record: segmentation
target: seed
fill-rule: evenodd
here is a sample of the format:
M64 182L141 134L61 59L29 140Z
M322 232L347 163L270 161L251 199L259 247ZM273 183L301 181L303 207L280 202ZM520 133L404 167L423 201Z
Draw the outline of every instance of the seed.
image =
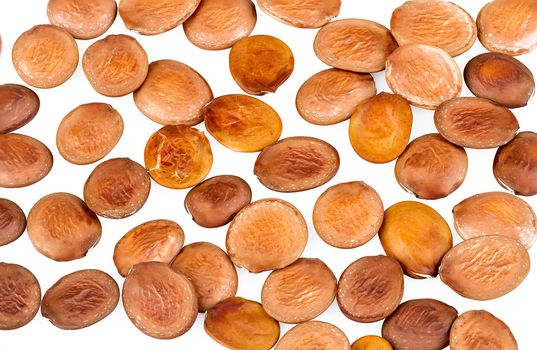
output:
M14 241L20 237L26 228L26 216L20 207L15 203L10 200L4 198L0 198L0 246L6 245Z
M143 262L155 261L167 263L170 263L173 259L180 251L185 239L183 229L176 223L169 220L153 220L142 224L135 227L125 234L118 242L115 247L113 256L114 262L119 273L123 277L127 276L132 267L137 264Z
M352 345L351 350L393 350L391 344L386 340L384 338L372 335L362 337L355 341Z
M185 209L191 214L194 221L201 226L211 228L223 226L230 222L236 214L245 206L251 202L252 194L251 189L247 182L240 177L229 175L221 175L209 179L199 184L189 191L185 198Z
M363 245L373 238L379 230L384 216L384 209L382 201L378 194L374 189L363 182L358 181L341 183L328 188L317 200L313 210L313 224L318 234L324 241L332 246L339 248L354 248Z
M320 72L312 76L302 85L297 94L296 99L296 106L299 113L305 120L311 123L319 125L331 125L339 123L349 118L357 105L376 94L375 82L370 74L355 73L337 69L329 69Z
M40 253L56 261L67 261L82 258L100 239L102 230L100 222L96 215L91 211L81 199L69 193L53 193L42 198L33 206L28 215L27 224L28 235L34 246Z
M280 192L294 192L303 191L318 187L330 181L336 174L339 168L340 160L337 150L330 144L322 140L311 137L291 137L280 140L278 143L267 147L259 154L254 167L254 173L263 185L272 190Z
M203 77L188 65L172 60L161 60L150 63L146 79L139 89L134 94L134 102L141 112L153 121L163 125L185 125L190 126L200 123L203 119L201 113L202 107L212 100L213 96L211 89Z
M300 28L318 28L323 26L339 14L341 6L341 0L316 0L305 2L298 0L257 0L258 6L266 13L277 20L288 25Z
M381 92L381 93L359 104L352 115L349 126L349 135L351 144L358 155L368 161L375 163L384 163L389 162L395 159L403 152L409 141L413 119L412 111L408 102L403 98L397 95Z
M439 273L443 282L463 297L476 300L487 300L494 299L509 293L517 287L526 277L530 268L530 259L527 251L523 245L513 238L502 236L482 236L463 241L446 253L440 266Z
M259 303L238 297L232 297L221 302L207 311L204 325L206 333L220 344L228 348L233 349L268 350L272 348L279 338L280 332L280 328L279 323L267 314Z
M32 90L24 86L16 84L5 84L0 86L0 134L8 133L22 127L31 121L35 117L39 110L40 106L40 100L37 94Z
M292 205L284 200L274 199L262 199L245 206L235 217L229 227L226 239L226 249L231 259L235 265L245 268L249 271L255 273L283 268L291 264L299 258L305 248L308 238L308 232L307 225L301 213Z
M15 69L20 77L29 85L39 88L52 88L60 85L69 79L76 69L79 57L78 48L74 38L65 30L59 27L52 25L38 25L25 32L18 38L13 47L12 58Z
M213 157L209 141L204 134L196 129L184 126L166 126L151 135L146 145L144 156L146 169L148 167L150 176L159 184L166 187L176 189L181 189L194 186L203 181L208 174L212 166L213 161Z
M398 48L388 58L386 64L386 81L391 90L408 100L411 104L422 108L435 110L443 102L459 96L462 89L462 76L457 64L449 54L438 47L423 45L411 44Z
M350 344L346 335L337 327L329 323L317 321L311 321L295 326L284 335L276 346L275 350L308 350L312 349L325 350L350 350Z
M398 182L404 189L422 199L435 199L444 198L459 188L466 176L468 165L468 159L464 148L455 145L447 141L440 134L429 134L417 138L409 144L405 150L398 159L395 166L395 175Z
M33 274L25 268L19 265L0 262L0 330L10 330L22 327L30 322L38 312L41 300L41 291L39 283Z
M126 95L134 91L140 87L146 78L148 71L148 60L146 52L135 38L125 35L110 35L105 38L97 41L88 47L83 57L82 66L85 74L91 86L99 93L106 96L115 97Z
M70 163L83 165L93 163L105 157L116 145L119 141L123 133L124 125L121 115L113 108L109 104L101 103L90 103L79 106L67 114L61 122L56 135L56 144L61 155Z
M82 270L67 275L58 280L45 294L42 301L41 310L43 317L48 318L52 324L59 328L71 330L84 328L94 324L100 321L110 314L117 306L119 299L119 287L113 278L104 272L97 270Z
M191 282L196 290L198 301L198 312L204 312L227 298L235 296L238 286L238 278L237 273L233 264L225 252L221 249L213 244L206 242L196 242L184 247L174 260L171 266L174 271L183 273Z
M257 17L255 6L250 0L212 0L201 2L195 13L184 22L183 27L187 39L194 45L200 48L208 50L221 50L229 48L237 41L250 35L256 25Z
M196 320L198 308L196 294L194 288L187 278L182 274L174 272L167 263L157 262L144 262L135 265L126 278L123 285L122 298L125 310L129 318L138 329L149 336L160 339L169 339L179 337L190 329Z
M289 78L293 71L294 67L294 56L290 49L284 42L277 38L266 35L256 35L241 39L233 45L229 55L229 64L232 77L236 82L246 93L254 95L262 95L266 93L273 93Z

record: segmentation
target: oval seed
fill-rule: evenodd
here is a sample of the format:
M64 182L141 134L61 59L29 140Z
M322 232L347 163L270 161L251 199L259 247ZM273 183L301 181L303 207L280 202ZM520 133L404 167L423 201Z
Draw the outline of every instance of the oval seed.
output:
M381 337L371 335L369 336L365 336L360 338L353 343L350 350L393 350L393 348L389 342L385 339Z
M341 0L311 0L306 2L298 0L257 0L258 6L266 13L277 20L288 25L300 28L318 28L328 23L333 18L338 16L341 6Z
M281 338L276 347L275 350L308 350L312 349L325 350L350 350L350 344L346 335L337 327L329 323L317 321L310 321L295 326L291 329Z
M0 134L8 133L18 129L29 123L34 118L38 112L40 107L40 100L37 94L32 90L24 86L16 84L5 84L0 86Z
M26 216L20 207L15 203L10 200L4 198L0 198L0 246L6 245L13 242L21 236L26 227Z

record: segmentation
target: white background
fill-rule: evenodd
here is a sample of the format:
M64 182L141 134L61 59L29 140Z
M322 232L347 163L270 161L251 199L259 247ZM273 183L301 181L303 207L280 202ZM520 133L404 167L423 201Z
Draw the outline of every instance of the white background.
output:
M341 167L336 177L326 185L304 193L284 194L273 192L261 186L252 171L257 154L236 153L226 149L209 136L215 157L210 175L233 174L243 177L252 187L254 200L267 197L283 198L298 207L308 221L310 235L304 257L321 257L338 277L349 264L362 256L384 254L377 236L361 248L342 250L328 246L318 238L311 223L312 208L317 197L328 187L340 182L355 180L364 180L379 192L386 208L397 202L414 198L399 187L393 175L394 162L383 165L370 164L358 157L350 145L347 134L348 121L334 126L314 126L301 119L294 106L295 95L299 87L309 76L327 67L313 54L312 43L317 30L298 29L280 23L258 10L258 22L253 34L271 34L284 40L291 48L295 56L295 70L290 79L274 94L260 97L279 112L284 124L282 137L297 135L317 136L333 144L341 155ZM96 165L77 166L69 163L60 156L55 145L55 136L59 122L70 110L83 103L108 102L122 114L125 124L124 134L116 148L105 158L128 157L143 164L143 152L148 136L161 127L139 113L132 100L132 95L119 98L103 97L91 89L80 65L72 78L60 87L50 90L35 89L41 99L41 108L35 119L17 132L38 138L50 148L54 156L54 166L47 178L32 186L19 189L0 189L0 196L16 201L27 214L35 202L46 194L63 191L82 197L83 184ZM150 196L144 207L134 216L121 220L102 219L103 233L101 241L84 259L59 264L43 256L34 249L26 234L12 244L0 248L0 261L22 264L37 276L43 293L63 275L80 269L99 268L111 274L121 286L122 280L111 259L115 244L129 229L146 221L158 218L176 220L186 232L186 244L197 241L208 241L225 248L226 227L206 230L194 224L182 205L187 190L178 191L167 189L153 182ZM30 324L17 330L0 332L0 350L40 348L45 349L106 349L122 347L128 349L222 349L203 331L203 314L199 316L193 328L182 337L166 341L153 339L138 331L127 317L120 303L111 315L95 325L82 330L66 331L56 328L39 314ZM520 287L500 299L482 302L461 298L438 279L416 280L405 277L405 299L431 297L447 302L462 312L473 309L486 309L507 323L517 339L521 350L536 349L534 314L537 309L537 270L535 266ZM242 92L232 79L228 67L228 50L215 52L201 50L189 43L180 27L164 34L146 37L132 33L146 49L150 60L173 59L189 64L206 78L216 96ZM36 24L49 23L46 14L46 0L1 0L0 5L0 30L3 46L0 56L0 83L23 83L14 70L11 59L11 49L18 36ZM463 199L479 192L503 190L492 176L492 163L495 150L468 150L469 170L462 187L446 199L427 202L444 216L452 227L452 207ZM401 4L402 0L380 0L370 1L344 0L339 18L362 18L377 21L388 27L392 10ZM335 303L317 319L334 323L347 334L351 343L361 336L380 333L381 323L361 324L345 319ZM259 301L261 288L268 273L255 274L239 271L239 296ZM435 131L432 112L414 108L414 120L412 138ZM514 110L522 129L537 131L537 97L527 107ZM454 0L475 18L486 0ZM473 48L456 59L462 70L469 59L486 50L477 41ZM537 50L518 58L536 73L537 69ZM119 16L107 34L129 33ZM378 91L388 91L382 72L374 74ZM77 41L81 57L92 41ZM535 207L537 202L535 198L524 198ZM537 258L535 246L530 252L533 261ZM282 323L282 334L291 327ZM453 230L455 243L461 240ZM463 96L471 95L465 86Z

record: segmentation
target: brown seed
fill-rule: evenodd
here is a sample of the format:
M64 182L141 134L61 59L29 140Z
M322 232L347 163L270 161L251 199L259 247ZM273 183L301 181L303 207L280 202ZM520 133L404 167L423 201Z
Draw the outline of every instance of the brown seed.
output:
M232 77L236 82L246 93L254 95L262 95L266 93L273 93L289 78L293 71L294 67L294 56L290 49L284 42L277 38L266 35L256 35L241 39L233 45L229 55L229 64Z
M360 338L353 343L350 350L393 350L393 348L389 342L385 339L378 336L371 335L365 336Z
M405 98L413 105L427 109L435 109L443 102L459 96L462 89L462 76L459 68L457 64L450 55L441 49L433 46L411 44L399 48L390 55L386 63L386 81L391 90Z
M332 125L343 121L349 118L357 105L376 94L376 89L375 82L370 74L365 74L357 73L336 69L329 69L320 72L312 76L302 85L297 94L296 99L296 106L299 113L305 120L311 123L319 125Z
M480 311L468 311L460 315L453 324L450 333L450 349L455 350L499 349L508 350L518 350L518 346L516 341L508 326L502 321L487 311L482 310Z
M115 280L107 274L99 270L82 270L69 274L63 277L54 284L45 294L42 301L41 310L43 317L48 318L52 324L59 328L70 330L85 328L100 321L110 314L117 306L119 299L119 288Z
M457 56L469 50L477 39L477 28L474 20L466 11L452 2L432 0L411 0L405 2L403 5L394 10L391 19L391 31L400 46L411 44L422 44L439 47L452 56Z
M227 95L219 97L210 102L203 110L203 116L207 130L215 139L225 146L235 151L244 152L259 152L264 148L278 141L282 131L282 122L277 112L269 105L258 99L245 95L240 95Z
M33 274L25 268L19 265L0 262L0 330L10 330L22 327L30 322L35 316L39 310L41 298L41 291L39 283Z
M171 266L174 271L183 273L192 283L196 291L198 299L198 311L203 312L214 307L217 304L227 298L235 296L238 286L238 278L237 273L233 264L225 252L221 249L213 244L206 242L196 242L184 247L174 260Z
M347 337L344 332L334 325L325 322L315 321L310 321L293 327L284 335L276 346L275 350L309 350L313 349L320 350L350 350L350 344Z
M382 336L388 340L393 346L395 350L441 350L448 346L450 327L457 317L457 310L449 305L434 299L414 299L401 304L394 313L385 320L382 326Z
M337 150L330 144L322 140L311 137L288 137L273 145L267 147L259 154L254 167L254 173L263 185L272 190L280 192L294 192L303 191L318 187L330 181L336 174L339 168L340 160Z
M252 194L251 189L247 182L240 177L229 175L220 175L206 180L199 184L189 191L185 198L185 209L191 214L193 219L198 225L209 228L224 226L231 221L238 211L251 202Z
M305 248L308 238L308 232L307 225L301 213L292 205L284 200L274 199L264 199L253 202L245 207L235 216L228 229L226 240L226 249L231 259L235 265L245 268L249 271L255 273L283 268L291 264L299 258Z
M92 87L99 93L106 96L113 97L124 96L134 91L140 87L146 78L148 71L148 58L146 52L136 39L130 36L124 35L110 35L105 38L97 41L88 47L83 57L82 66L85 74Z
M139 89L134 94L134 102L141 112L153 121L163 125L185 125L190 126L200 123L203 119L201 112L202 108L214 98L211 89L202 76L188 65L172 60L161 60L150 63L146 79Z
M10 200L4 198L0 198L0 246L6 245L14 241L20 237L26 228L26 216L20 207L15 203Z
M463 297L476 300L488 300L500 297L514 290L526 277L530 268L530 258L526 249L518 240L504 236L482 236L463 241L445 254L439 269L439 274L442 281Z
M16 84L5 84L0 86L0 134L7 133L19 129L31 121L35 117L39 110L40 106L40 100L37 94L32 90L24 86Z
M76 69L79 57L78 48L74 38L65 30L59 27L52 25L38 25L25 32L18 38L13 47L12 58L15 69L20 77L29 85L39 88L52 88L60 85L69 79Z
M397 43L387 28L380 24L372 21L360 19L345 19L335 21L326 25L317 33L314 43L314 51L318 58L326 64L336 68L357 72L368 73L385 70L386 58L397 48Z
M186 36L189 41L196 46L208 50L221 50L229 48L237 41L250 35L256 25L257 17L255 6L250 0L202 0L195 13L184 22L183 27Z
M341 183L328 188L317 200L313 210L313 223L316 231L323 240L330 245L339 248L354 248L363 245L373 238L377 233L382 223L384 214L384 209L382 201L377 192L371 187L365 183L360 181Z
M116 145L119 141L123 133L124 125L122 117L113 107L108 104L102 103L90 103L79 106L67 114L60 123L56 136L56 143L58 150L64 159L74 164L84 165L93 163L105 157Z
M34 246L40 253L56 261L69 261L84 257L89 250L98 243L102 230L100 222L96 215L91 211L81 199L69 193L53 193L42 198L33 206L28 215L27 222L28 235Z
M535 81L532 73L522 62L510 56L499 53L486 53L477 56L470 60L466 66L464 72L464 77L467 85L474 95L489 99L501 105L511 108L516 108L526 106L529 100L533 95L535 91Z
M105 33L110 27L116 18L117 10L117 6L115 0L93 0L89 2L85 0L49 0L47 8L47 15L51 23L65 29L74 37L78 39L93 39Z
M122 295L123 305L128 316L135 326L145 334L158 339L169 339L179 337L190 329L196 320L198 309L196 293L193 286L187 278L182 274L174 272L167 263L157 262L144 262L135 265L126 278L123 285Z
M398 159L395 166L395 175L398 182L404 189L422 199L437 199L446 197L460 187L464 180L467 172L468 164L468 159L464 148L455 145L447 141L440 134L429 134L417 138L409 144L403 153Z
M116 267L120 275L124 277L127 276L132 267L137 264L143 262L155 261L167 263L170 263L179 252L184 244L184 233L181 227L176 223L170 220L154 220L138 225L125 234L117 243L114 250L113 259Z
M204 326L205 330L209 336L222 345L230 349L267 350L271 349L278 340L280 333L280 328L279 323L267 314L259 303L238 297L232 297L221 302L207 311Z
M537 134L533 132L521 132L512 140L507 144L499 148L495 156L493 169L494 175L498 182L504 187L512 191L517 195L530 196L537 194Z
M196 129L184 126L166 126L151 135L146 145L144 156L146 169L148 167L150 176L159 184L166 187L176 189L182 189L194 186L203 181L208 174L212 166L213 161L213 157L209 141L204 134Z
M23 187L31 185L43 179L51 170L53 163L53 157L47 146L32 137L19 134L0 134L0 187L13 188Z
M398 95L394 95L389 93L381 92L381 93L363 102L357 106L352 115L349 126L349 138L354 149L359 156L370 162L377 163L384 163L389 162L397 158L404 150L408 143L410 137L413 120L412 111L408 102L403 98Z
M390 315L398 306L403 296L404 284L404 275L400 265L395 259L380 255L360 258L348 266L341 276L338 284L337 297L338 305L345 316L354 321L367 323L379 321Z
M257 0L258 6L266 13L277 20L288 25L300 28L318 28L323 26L339 15L341 4L341 0L310 0L306 1L296 0Z
M413 278L423 278L427 276L436 276L438 272L438 267L444 254L452 247L452 235L449 226L439 213L432 208L420 202L406 201L394 204L386 210L383 224L379 232L380 241L387 255L398 260L406 274Z

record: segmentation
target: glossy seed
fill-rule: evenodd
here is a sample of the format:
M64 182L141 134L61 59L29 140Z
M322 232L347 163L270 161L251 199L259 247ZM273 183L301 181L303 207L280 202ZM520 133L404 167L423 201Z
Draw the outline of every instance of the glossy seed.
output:
M351 350L393 350L393 348L389 342L385 339L379 336L369 335L370 336L365 336L358 339L351 345Z
M8 133L22 127L31 121L35 117L39 110L40 106L40 100L37 94L32 90L24 86L16 84L5 84L0 86L0 134Z
M310 321L295 326L286 333L280 340L275 349L276 350L309 350L313 349L320 350L351 350L350 344L347 337L344 332L334 325L325 322L317 321Z
M26 216L20 207L15 203L8 199L0 198L0 246L6 245L13 242L21 236L26 227Z
M306 1L294 0L257 0L258 6L267 14L281 22L299 28L315 28L322 27L339 14L341 6L341 0L310 0Z

